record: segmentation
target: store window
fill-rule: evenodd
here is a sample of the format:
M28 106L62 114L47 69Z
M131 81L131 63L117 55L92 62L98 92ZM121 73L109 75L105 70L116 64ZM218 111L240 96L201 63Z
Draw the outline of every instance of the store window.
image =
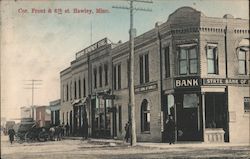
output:
M198 97L196 94L184 94L183 104L183 108L196 108L198 103L199 98Z
M250 112L250 97L244 97L244 111L246 112Z
M197 74L198 70L198 59L196 45L182 45L184 46L180 46L179 57L179 74L182 75L193 74Z
M246 62L246 51L241 49L240 49L238 53L238 61L239 67L238 65L239 69L240 70L238 70L240 75L245 75L247 71L246 70L247 65Z
M150 130L150 107L148 101L145 99L144 99L141 105L141 131L144 132L149 132Z
M219 70L218 72L218 49L216 44L208 44L207 47L207 70L208 74L218 74Z

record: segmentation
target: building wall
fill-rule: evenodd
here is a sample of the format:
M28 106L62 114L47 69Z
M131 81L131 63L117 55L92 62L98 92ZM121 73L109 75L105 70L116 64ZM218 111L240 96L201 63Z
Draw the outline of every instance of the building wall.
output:
M249 97L249 88L247 87L243 87L229 86L228 89L228 99L229 119L229 126L230 138L230 142L235 143L250 143L250 137L249 139L250 133L249 135L250 125L250 116L249 111L247 112L244 111L244 97Z

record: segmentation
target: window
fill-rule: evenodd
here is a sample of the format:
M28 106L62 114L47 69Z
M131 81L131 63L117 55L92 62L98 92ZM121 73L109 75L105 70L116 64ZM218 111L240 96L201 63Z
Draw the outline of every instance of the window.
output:
M165 50L165 78L171 77L170 76L170 58L169 51L169 47L166 47Z
M78 87L79 89L78 88L79 94L79 98L81 98L81 80L79 79L78 83Z
M238 70L240 75L245 75L247 71L246 70L246 52L247 51L243 50L240 49L238 53L238 58L239 70Z
M104 70L105 74L104 72L105 76L105 86L109 85L108 84L108 65L106 63L104 66Z
M94 88L97 88L97 69L95 67L93 73L94 71Z
M114 89L116 90L121 89L121 64L118 64L113 66L113 72L114 70L113 75Z
M78 98L77 97L77 83L78 82L74 81L74 99Z
M70 83L70 100L72 100L72 80Z
M66 86L66 101L70 100L69 99L69 92L68 83Z
M149 82L149 61L148 54L143 54L145 55L141 55L139 58L140 72L140 84L146 83Z
M180 47L179 56L179 74L181 75L192 74L196 74L198 70L198 65L197 52L196 47L192 46L193 47Z
M86 81L84 77L83 82L83 96L86 97Z
M198 104L198 100L199 100L196 94L184 94L183 104L183 108L197 108Z
M129 80L130 76L130 62L128 58L127 63L127 84L129 88L129 84L130 80L129 82L130 78Z
M150 131L150 107L147 100L145 99L144 99L141 105L141 130L142 132L146 132Z
M114 66L113 69L113 86L115 91L117 89L116 85L117 87L116 74L116 66Z
M208 45L207 48L207 70L208 74L218 74L218 60L217 45L211 44L212 45Z
M100 66L99 69L99 86L102 87L102 66Z
M121 89L121 65L119 63L118 68L118 89Z
M65 89L63 84L62 89L62 99L64 103L65 99L65 94L64 89Z
M119 121L118 124L119 122L119 132L122 132L122 108L120 105L118 108L118 113L119 117L118 115L119 119L118 117Z
M246 112L250 112L250 97L244 97L244 111Z

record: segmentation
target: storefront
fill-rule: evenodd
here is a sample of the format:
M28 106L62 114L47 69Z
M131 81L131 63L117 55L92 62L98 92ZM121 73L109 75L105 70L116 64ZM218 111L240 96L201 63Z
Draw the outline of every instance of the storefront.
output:
M229 142L229 120L228 91L227 86L233 86L239 89L246 87L250 80L242 79L212 79L193 77L185 77L181 78L176 78L174 81L175 87L174 91L170 94L166 94L165 96L168 107L165 111L167 112L166 121L169 115L171 115L174 117L176 124L176 141L204 141L211 142L210 140L217 142Z
M110 129L115 127L111 125L114 121L114 115L116 115L116 113L112 108L112 99L115 97L112 95L108 94L104 92L100 92L93 96L92 95L91 104L91 119L92 127L91 129L92 133L92 137L101 138L109 138L113 136L110 132L114 132Z
M87 133L88 135L88 119L87 106L87 102L88 98L83 98L85 99L74 100L73 104L72 102L73 108L73 112L71 112L70 113L70 121L72 121L72 113L73 113L73 127L71 129L73 130L71 130L74 136L86 136ZM69 124L72 125L72 123Z

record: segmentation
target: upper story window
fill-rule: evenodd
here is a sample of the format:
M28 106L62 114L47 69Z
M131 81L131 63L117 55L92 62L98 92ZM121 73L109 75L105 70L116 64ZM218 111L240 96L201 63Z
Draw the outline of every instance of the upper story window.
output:
M86 97L86 81L84 77L83 82L83 96Z
M170 76L170 55L169 46L164 49L165 63L165 78L171 77Z
M197 50L196 45L182 45L184 46L180 46L179 53L179 74L182 75L193 74L197 74L198 72L198 61Z
M78 82L78 86L79 98L81 98L81 80L79 78Z
M95 67L93 71L94 77L94 88L97 88L97 69Z
M74 81L74 99L78 98L77 97L77 83L78 82Z
M99 86L102 87L102 66L99 66Z
M105 86L109 85L108 84L108 65L106 63L104 66L104 70L105 82Z
M72 100L72 81L70 81L70 100Z
M239 67L238 71L240 75L246 75L247 73L247 64L246 55L246 51L242 49L240 49L238 53L238 69Z
M67 83L66 88L66 101L70 100L69 99L69 87Z
M116 64L118 65L114 65L113 68L113 86L115 90L121 89L121 64Z
M217 74L219 73L218 68L218 49L216 44L208 44L207 47L207 73L210 74Z
M148 53L146 54L140 55L139 59L140 71L140 84L146 83L149 82L149 58Z

